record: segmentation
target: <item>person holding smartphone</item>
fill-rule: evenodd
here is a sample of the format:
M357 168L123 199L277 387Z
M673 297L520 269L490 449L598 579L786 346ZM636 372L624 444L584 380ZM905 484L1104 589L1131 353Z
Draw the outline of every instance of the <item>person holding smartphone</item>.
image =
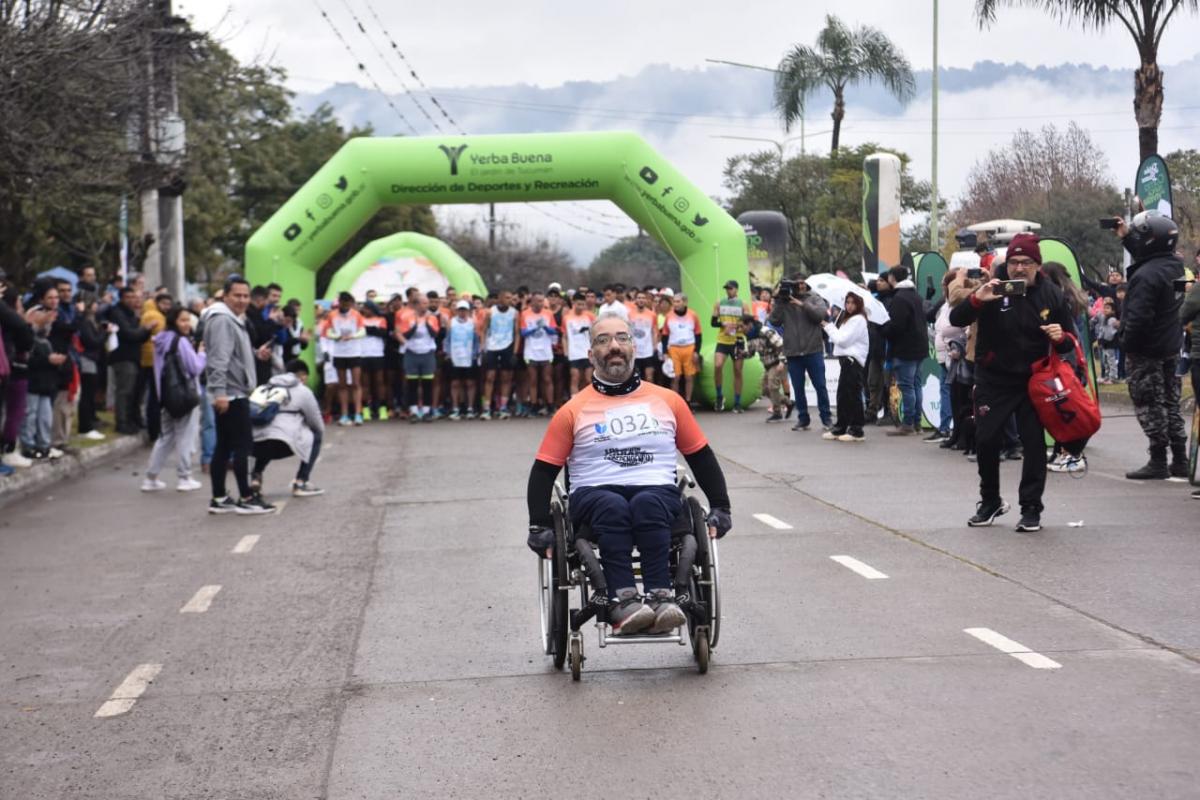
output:
M975 389L976 446L981 498L967 525L974 527L989 526L1011 507L1000 497L1000 463L1004 423L1015 413L1020 439L1025 451L1019 490L1021 516L1016 531L1033 532L1041 529L1042 498L1046 483L1045 432L1027 393L1033 364L1046 355L1050 345L1063 354L1074 351L1075 324L1062 290L1039 274L1042 261L1038 236L1022 233L1012 238L1007 251L1007 273L1012 280L1024 281L1024 294L1000 294L1004 281L995 278L985 282L950 311L949 324L962 328L977 322Z

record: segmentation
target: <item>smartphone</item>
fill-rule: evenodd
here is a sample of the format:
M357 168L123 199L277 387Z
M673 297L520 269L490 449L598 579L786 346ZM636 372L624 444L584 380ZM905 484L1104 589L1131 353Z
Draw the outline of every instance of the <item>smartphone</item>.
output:
M1177 279L1173 281L1174 291L1178 293L1186 293L1193 282L1186 279Z
M983 271L981 267L972 267L967 269L966 274L967 278L974 280L981 280L983 277Z
M1009 280L1001 281L996 288L996 293L1002 297L1023 296L1026 294L1026 281L1015 279Z
M1114 217L1108 217L1099 219L1099 226L1101 229L1112 230L1116 230L1119 224L1119 220Z

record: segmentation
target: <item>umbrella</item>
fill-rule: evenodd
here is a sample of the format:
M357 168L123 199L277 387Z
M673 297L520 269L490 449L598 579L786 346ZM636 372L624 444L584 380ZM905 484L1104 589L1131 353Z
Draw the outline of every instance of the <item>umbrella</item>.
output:
M50 278L58 280L64 280L70 283L73 294L78 281L78 276L73 271L61 266L56 266L51 269L38 274L37 279Z
M806 282L810 289L832 306L843 307L847 294L854 293L863 299L865 311L870 322L880 324L887 323L891 319L887 310L881 302L865 289L844 278L829 274L823 273L807 277Z

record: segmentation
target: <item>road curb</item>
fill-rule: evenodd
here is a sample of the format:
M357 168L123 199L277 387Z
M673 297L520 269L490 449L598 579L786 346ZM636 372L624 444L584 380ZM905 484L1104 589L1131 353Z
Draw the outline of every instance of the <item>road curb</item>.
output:
M81 450L76 455L66 455L50 463L37 463L32 467L18 470L13 474L0 480L0 508L12 502L66 479L78 476L107 462L132 453L142 448L143 444L140 436L121 436L111 441Z

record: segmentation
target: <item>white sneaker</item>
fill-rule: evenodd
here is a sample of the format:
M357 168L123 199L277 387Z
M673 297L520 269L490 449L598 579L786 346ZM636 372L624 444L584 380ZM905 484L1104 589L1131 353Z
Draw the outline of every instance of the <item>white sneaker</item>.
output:
M15 468L27 468L33 466L33 461L15 450L5 454L0 458L0 462L7 466Z
M159 479L146 478L142 483L141 488L141 492L154 492L166 489L166 484Z
M64 451L55 447L51 447L48 452L48 458L52 460L60 458L64 456Z
M81 437L93 441L100 441L106 439L106 434L94 429L81 435Z
M176 487L178 492L191 492L203 488L204 484L189 476L186 478L180 479Z

